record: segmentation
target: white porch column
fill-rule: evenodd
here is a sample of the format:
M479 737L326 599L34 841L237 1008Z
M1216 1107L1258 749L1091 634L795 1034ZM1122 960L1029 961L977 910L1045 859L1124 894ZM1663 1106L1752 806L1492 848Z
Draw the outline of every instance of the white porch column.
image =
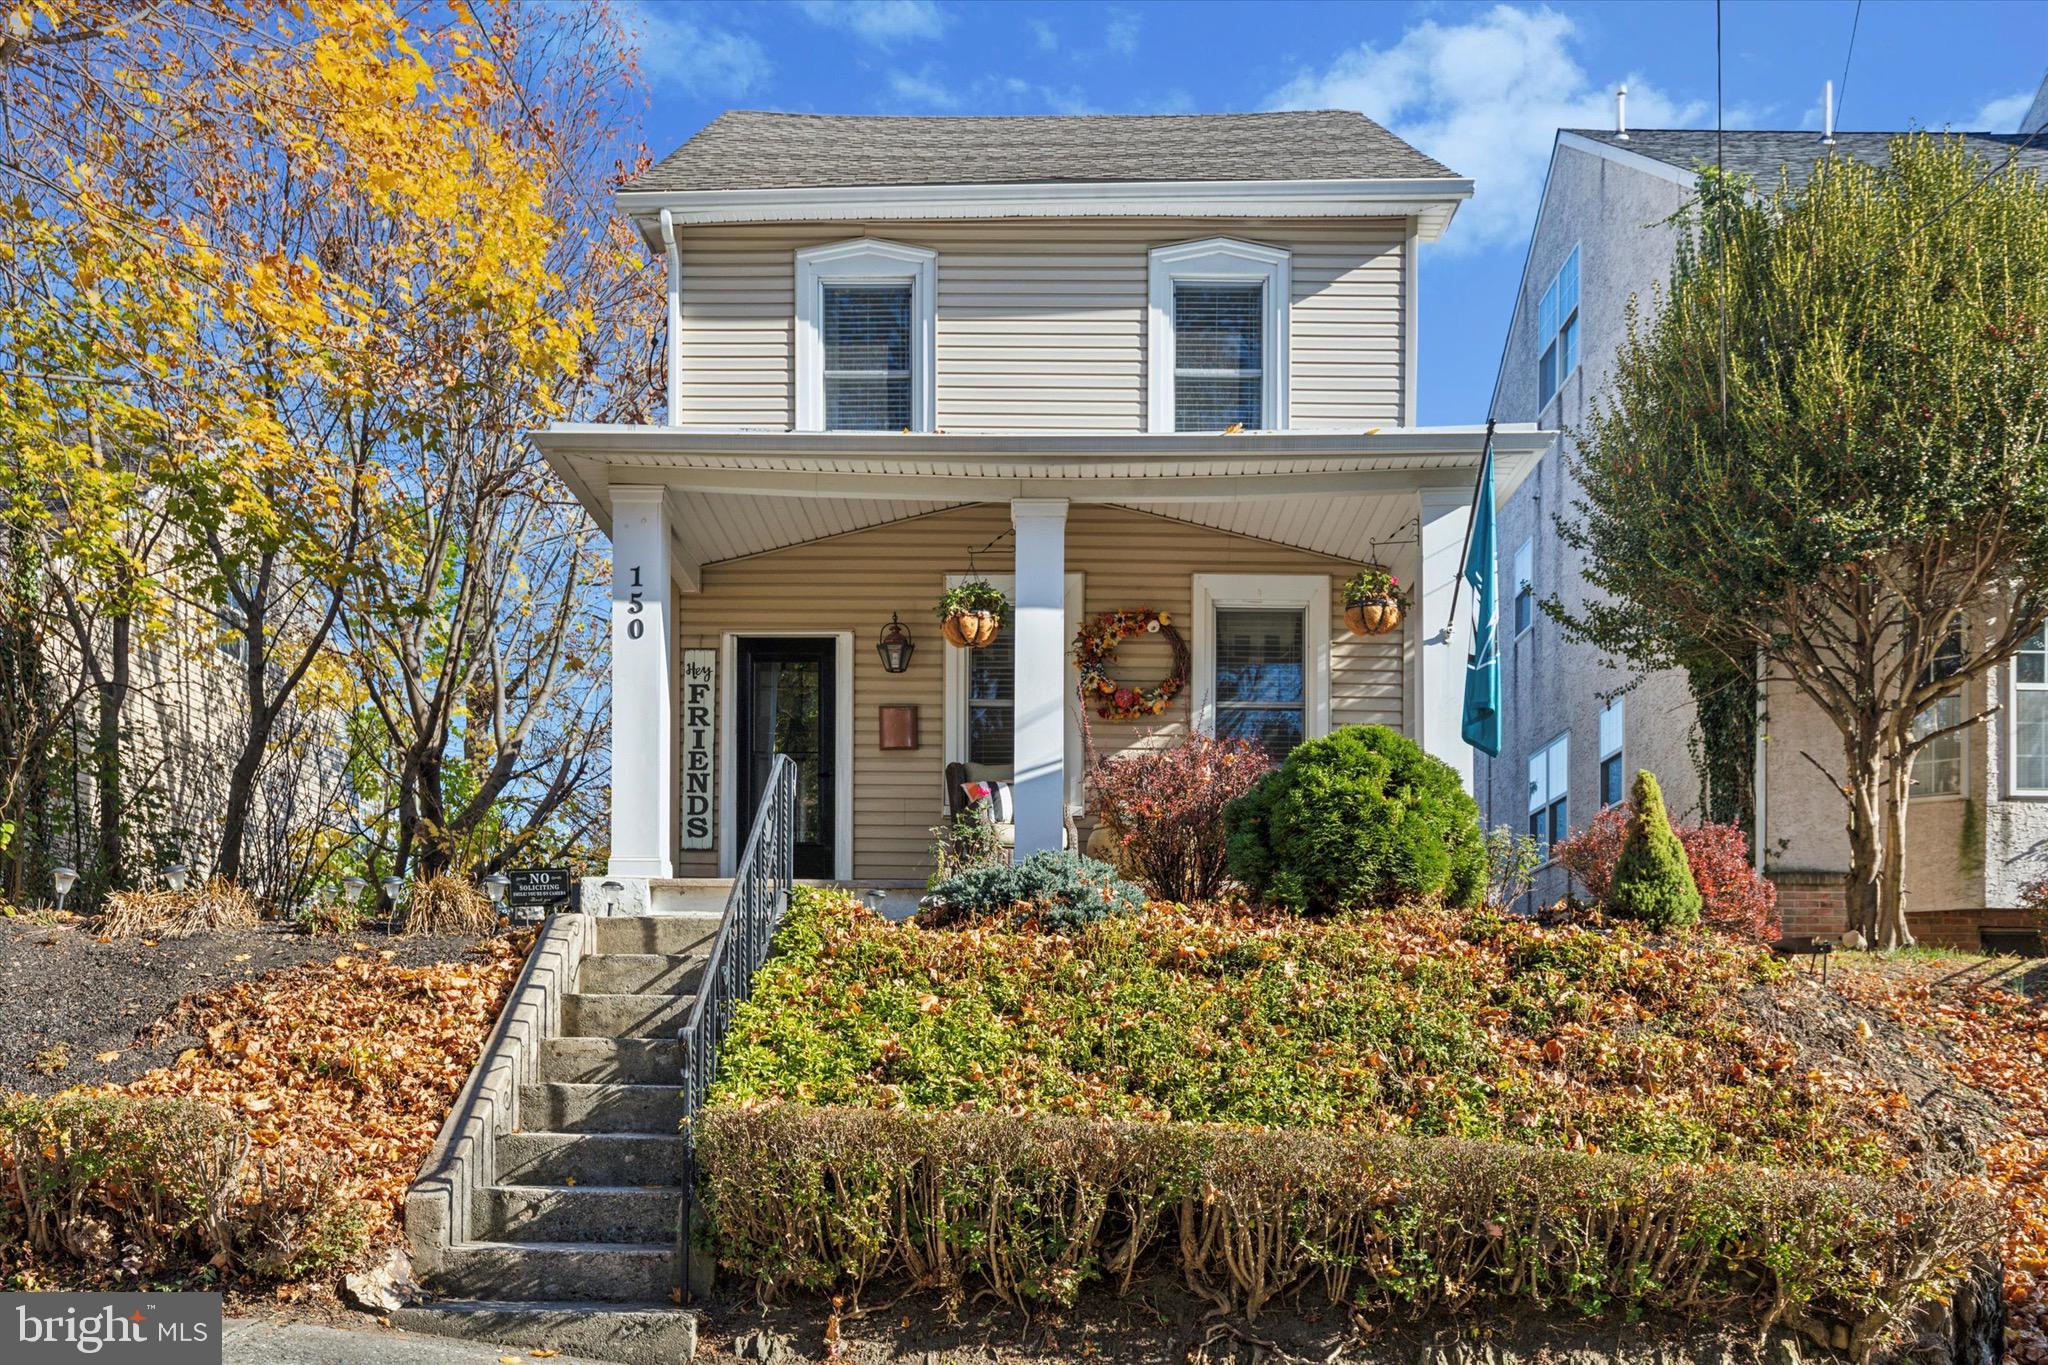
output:
M1014 772L1015 856L1021 859L1039 851L1062 848L1065 810L1065 707L1066 703L1065 574L1064 536L1068 505L1065 499L1012 499L1011 507L1015 535Z
M1462 736L1462 723L1465 665L1471 641L1469 592L1458 592L1460 622L1449 621L1455 584L1461 574L1464 539L1471 508L1470 491L1424 491L1420 496L1420 577L1416 599L1420 613L1416 737L1425 750L1457 770L1468 792L1474 790L1473 752Z
M668 518L661 487L614 486L610 489L613 559L612 619L611 838L608 874L615 878L667 878L673 876L676 784L674 669Z

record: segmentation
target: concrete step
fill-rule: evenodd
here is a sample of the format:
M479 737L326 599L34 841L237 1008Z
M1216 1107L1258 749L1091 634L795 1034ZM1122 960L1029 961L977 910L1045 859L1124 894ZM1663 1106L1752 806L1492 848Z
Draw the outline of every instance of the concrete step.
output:
M587 1242L655 1244L675 1237L682 1195L675 1187L658 1188L579 1186L572 1188L537 1186L497 1186L484 1190L473 1210L474 1232L487 1240L503 1242Z
M558 1351L565 1355L635 1365L674 1365L691 1360L696 1347L697 1315L692 1311L669 1306L665 1300L650 1303L566 1302L545 1303L480 1300L450 1300L399 1309L390 1315L395 1328L528 1350Z
M496 1139L495 1181L503 1185L586 1186L673 1186L681 1182L685 1149L680 1133L659 1134L526 1132L505 1134Z
M708 953L721 921L721 912L638 916L601 916L596 919L595 951L600 954L671 954Z
M583 992L597 994L643 993L689 993L697 991L705 959L702 955L619 953L585 957L581 965L578 989Z
M556 1082L521 1085L519 1097L519 1124L525 1131L561 1133L675 1133L683 1117L679 1085L623 1085Z
M620 1037L673 1038L680 1025L688 1018L695 995L578 993L562 997L561 1032L566 1037Z
M677 1043L671 1038L547 1038L542 1043L539 1072L542 1081L629 1084L674 1084L680 1080L680 1056Z
M426 1288L446 1297L524 1301L591 1301L657 1303L665 1301L678 1282L673 1240L657 1244L577 1242L473 1242L449 1248L443 1268L427 1282Z

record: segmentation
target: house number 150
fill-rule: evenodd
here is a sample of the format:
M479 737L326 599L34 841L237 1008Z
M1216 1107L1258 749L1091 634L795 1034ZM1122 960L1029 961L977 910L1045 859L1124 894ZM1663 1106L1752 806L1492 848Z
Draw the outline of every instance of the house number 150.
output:
M630 618L625 629L629 639L637 640L643 637L645 632L645 622L639 616L644 611L643 592L641 582L641 567L636 565L631 568L632 573L629 612Z

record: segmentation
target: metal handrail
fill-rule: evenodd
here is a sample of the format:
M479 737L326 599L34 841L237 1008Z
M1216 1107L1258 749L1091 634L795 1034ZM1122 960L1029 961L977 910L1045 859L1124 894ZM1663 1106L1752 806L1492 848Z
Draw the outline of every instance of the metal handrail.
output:
M723 917L700 978L697 996L677 1033L681 1062L684 1159L677 1233L678 1270L683 1297L689 1295L695 1186L694 1121L707 1096L722 1042L737 1007L749 997L754 977L762 965L793 888L797 774L795 762L785 754L773 756L766 789L736 870Z

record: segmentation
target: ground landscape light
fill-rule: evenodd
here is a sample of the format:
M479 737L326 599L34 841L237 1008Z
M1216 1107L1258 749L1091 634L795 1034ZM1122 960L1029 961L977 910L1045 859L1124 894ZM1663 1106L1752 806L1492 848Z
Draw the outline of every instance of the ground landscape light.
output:
M183 864L173 864L163 869L163 875L170 890L174 893L180 893L185 890L189 876L189 868Z
M63 908L66 899L78 880L78 872L69 866L59 865L52 870L53 885L59 910Z
M381 883L382 889L386 897L395 903L401 898L406 886L404 879L395 875L384 877Z
M341 883L341 889L346 900L352 903L360 901L368 887L367 881L361 877L352 875L343 879Z
M505 899L511 880L500 870L483 879L483 886L493 904L502 904Z

